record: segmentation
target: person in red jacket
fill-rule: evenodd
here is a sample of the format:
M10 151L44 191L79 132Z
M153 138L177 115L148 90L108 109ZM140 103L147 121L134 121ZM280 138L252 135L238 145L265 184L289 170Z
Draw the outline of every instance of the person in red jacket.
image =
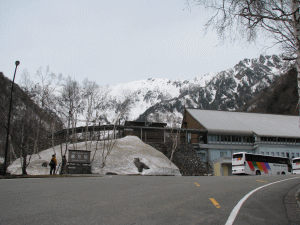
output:
M49 164L50 168L50 174L51 176L53 172L53 176L55 174L57 162L55 155L56 154L52 155L52 156L51 160Z

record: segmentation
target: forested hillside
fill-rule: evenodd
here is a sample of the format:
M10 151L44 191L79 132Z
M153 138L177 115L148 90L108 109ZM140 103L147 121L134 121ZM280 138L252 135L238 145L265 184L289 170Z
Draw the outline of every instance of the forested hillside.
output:
M257 97L250 101L246 103L246 105L239 110L241 111L247 111L251 112L272 114L293 115L299 115L298 111L299 111L298 101L297 80L297 72L295 68L293 68L286 73L277 78L273 84L270 87L263 89L261 93Z
M53 112L48 109L38 106L28 95L25 91L20 88L18 84L14 85L12 106L10 128L10 150L8 154L9 161L20 157L24 157L29 154L36 153L50 146L51 141L47 136L53 131L62 129L62 122ZM4 157L4 153L6 142L6 135L8 120L8 116L12 81L5 77L3 73L0 72L0 137L0 156ZM24 164L26 166L26 160Z

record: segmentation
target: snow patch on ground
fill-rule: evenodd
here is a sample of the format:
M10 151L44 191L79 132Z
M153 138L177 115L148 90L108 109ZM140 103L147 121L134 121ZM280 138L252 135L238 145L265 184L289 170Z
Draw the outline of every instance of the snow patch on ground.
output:
M109 156L107 157L106 166L102 169L102 149L104 145L103 141L96 143L96 141L88 142L87 147L85 142L76 143L76 145L70 144L69 149L87 150L91 151L91 161L95 153L95 158L91 165L92 167L92 173L101 174L106 174L107 172L116 173L122 175L130 174L153 175L168 175L181 176L178 168L165 156L160 152L143 142L137 136L128 136L121 139L117 139ZM61 162L61 146L55 146L54 148L50 148L32 156L29 166L27 168L27 173L31 175L38 175L49 174L50 168L49 167L42 167L42 163L45 162L49 163L52 155L55 153L57 157L58 166ZM20 159L16 159L8 168L8 171L12 174L22 174ZM134 158L139 158L141 162L145 163L150 169L146 170L144 168L143 172L139 173L137 168L134 163ZM63 145L63 153L65 150L65 145ZM97 144L98 151L96 151L96 146Z

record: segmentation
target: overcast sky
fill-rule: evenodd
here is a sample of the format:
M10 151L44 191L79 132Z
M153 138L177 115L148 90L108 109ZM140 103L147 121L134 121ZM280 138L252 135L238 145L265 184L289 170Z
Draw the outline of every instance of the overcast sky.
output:
M262 46L258 46L235 43L218 44L218 39L215 32L210 32L204 37L203 24L212 13L196 7L188 9L184 0L0 0L0 71L12 80L16 61L20 61L17 74L16 83L20 80L21 75L26 68L33 78L38 68L50 65L50 70L57 74L61 73L65 76L70 76L81 82L86 78L92 81L96 81L100 86L110 84L110 85L150 78L189 79L204 75L212 71L219 72L233 66L244 58L257 58L261 52ZM267 54L277 53L273 48Z

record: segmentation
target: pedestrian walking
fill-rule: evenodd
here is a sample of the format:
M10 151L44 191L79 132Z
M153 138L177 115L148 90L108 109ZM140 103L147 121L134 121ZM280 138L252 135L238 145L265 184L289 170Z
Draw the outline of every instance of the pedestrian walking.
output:
M49 164L50 168L50 175L54 174L52 175L54 175L56 170L57 161L55 155L56 154L52 155L52 156L51 160Z

